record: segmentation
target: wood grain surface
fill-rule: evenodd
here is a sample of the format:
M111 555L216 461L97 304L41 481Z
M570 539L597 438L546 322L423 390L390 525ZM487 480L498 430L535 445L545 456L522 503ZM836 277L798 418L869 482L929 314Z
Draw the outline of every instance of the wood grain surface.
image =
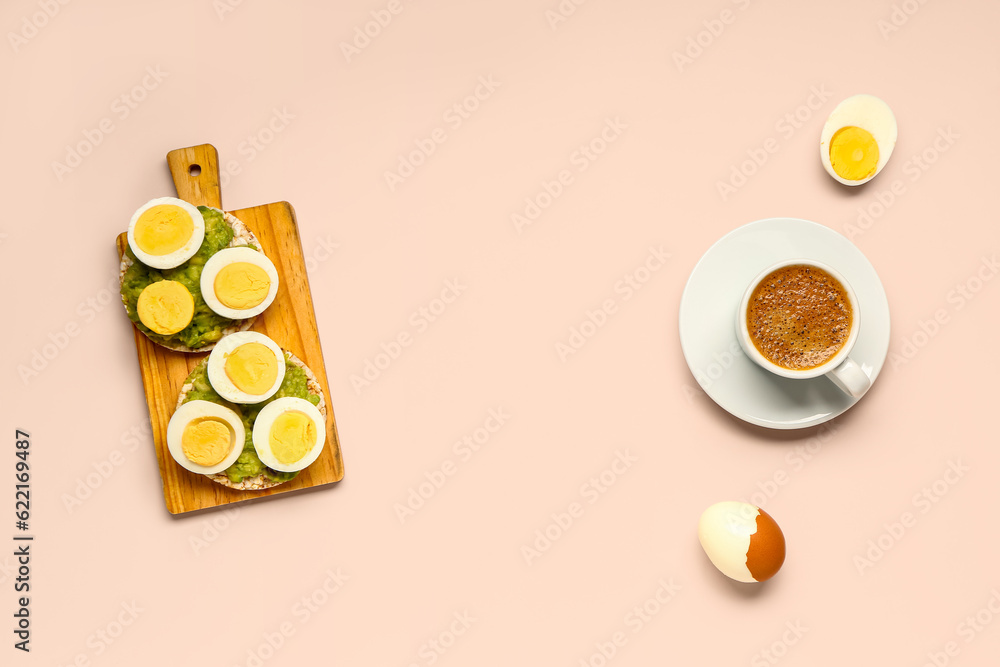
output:
M279 288L275 300L253 325L252 330L267 334L280 346L296 355L314 372L323 390L327 409L327 439L323 452L315 462L290 481L270 489L258 491L240 491L227 488L202 475L189 472L174 461L166 446L166 430L184 380L190 372L207 354L175 352L154 343L134 326L136 349L151 422L155 452L158 459L165 501L169 513L178 514L332 483L343 479L344 470L338 434L294 210L286 201L231 211L258 237L264 253L275 263L279 278ZM178 196L193 204L221 208L217 150L206 144L170 151L167 158ZM116 237L120 257L127 246L127 234Z

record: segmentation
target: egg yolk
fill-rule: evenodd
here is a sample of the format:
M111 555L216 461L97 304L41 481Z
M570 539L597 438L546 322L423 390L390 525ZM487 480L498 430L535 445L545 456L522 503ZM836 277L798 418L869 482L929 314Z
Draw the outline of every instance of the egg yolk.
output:
M874 174L879 160L879 150L878 145L871 133L861 128L853 126L849 126L840 129L833 136L830 143L830 159L833 170L842 178L846 180L861 180Z
M228 355L225 362L225 372L236 388L243 392L253 395L262 395L272 388L278 376L278 363L274 352L266 346L257 342L252 342L241 345Z
M266 271L258 265L247 262L235 262L222 268L217 275L214 282L214 288L217 298L226 307L240 310L252 308L263 302L269 293L271 282Z
M269 435L269 442L271 450L277 460L285 465L294 463L303 458L313 447L317 441L317 435L315 423L309 416L304 413L292 410L281 414L273 422Z
M176 281L162 280L150 284L140 293L137 304L137 310L140 321L153 332L162 335L172 335L186 328L193 318L194 310L194 298L184 285Z
M135 241L139 248L150 255L159 256L166 255L183 247L193 235L194 223L189 213L179 206L173 205L157 205L148 209L141 214L136 223L133 232Z
M182 434L182 449L185 457L196 464L204 466L213 466L219 464L229 455L232 445L232 433L228 424L222 420L210 417L191 420L186 426Z

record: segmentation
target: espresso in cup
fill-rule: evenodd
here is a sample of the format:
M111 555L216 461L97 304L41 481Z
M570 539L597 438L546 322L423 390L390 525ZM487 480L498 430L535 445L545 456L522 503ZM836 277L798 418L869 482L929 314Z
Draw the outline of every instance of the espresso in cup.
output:
M763 357L777 366L794 371L807 370L821 366L837 354L848 341L852 330L854 314L846 289L836 278L817 266L794 264L776 269L761 280L750 296L746 310L746 325L750 340Z

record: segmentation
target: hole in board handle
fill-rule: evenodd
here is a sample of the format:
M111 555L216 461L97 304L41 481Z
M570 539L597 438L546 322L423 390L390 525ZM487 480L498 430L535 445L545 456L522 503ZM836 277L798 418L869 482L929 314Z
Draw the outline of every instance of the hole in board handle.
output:
M193 177L198 177L201 173L201 166L197 164L193 164L189 166L189 175Z

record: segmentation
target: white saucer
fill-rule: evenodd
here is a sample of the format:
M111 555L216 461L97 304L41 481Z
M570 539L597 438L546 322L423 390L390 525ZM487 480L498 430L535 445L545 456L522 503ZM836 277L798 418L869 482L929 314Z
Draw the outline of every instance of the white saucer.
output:
M746 287L761 270L781 260L796 257L810 258L833 266L849 281L858 297L861 314L861 330L851 356L874 383L887 356L890 332L890 317L887 297L874 267L856 246L837 232L816 223L792 218L774 218L752 222L729 233L710 247L692 271L681 298L679 317L680 343L688 365L703 390L724 409L744 421L774 429L795 429L818 425L842 414L857 402L824 377L803 380L781 378L756 365L741 351L735 332L736 310Z

